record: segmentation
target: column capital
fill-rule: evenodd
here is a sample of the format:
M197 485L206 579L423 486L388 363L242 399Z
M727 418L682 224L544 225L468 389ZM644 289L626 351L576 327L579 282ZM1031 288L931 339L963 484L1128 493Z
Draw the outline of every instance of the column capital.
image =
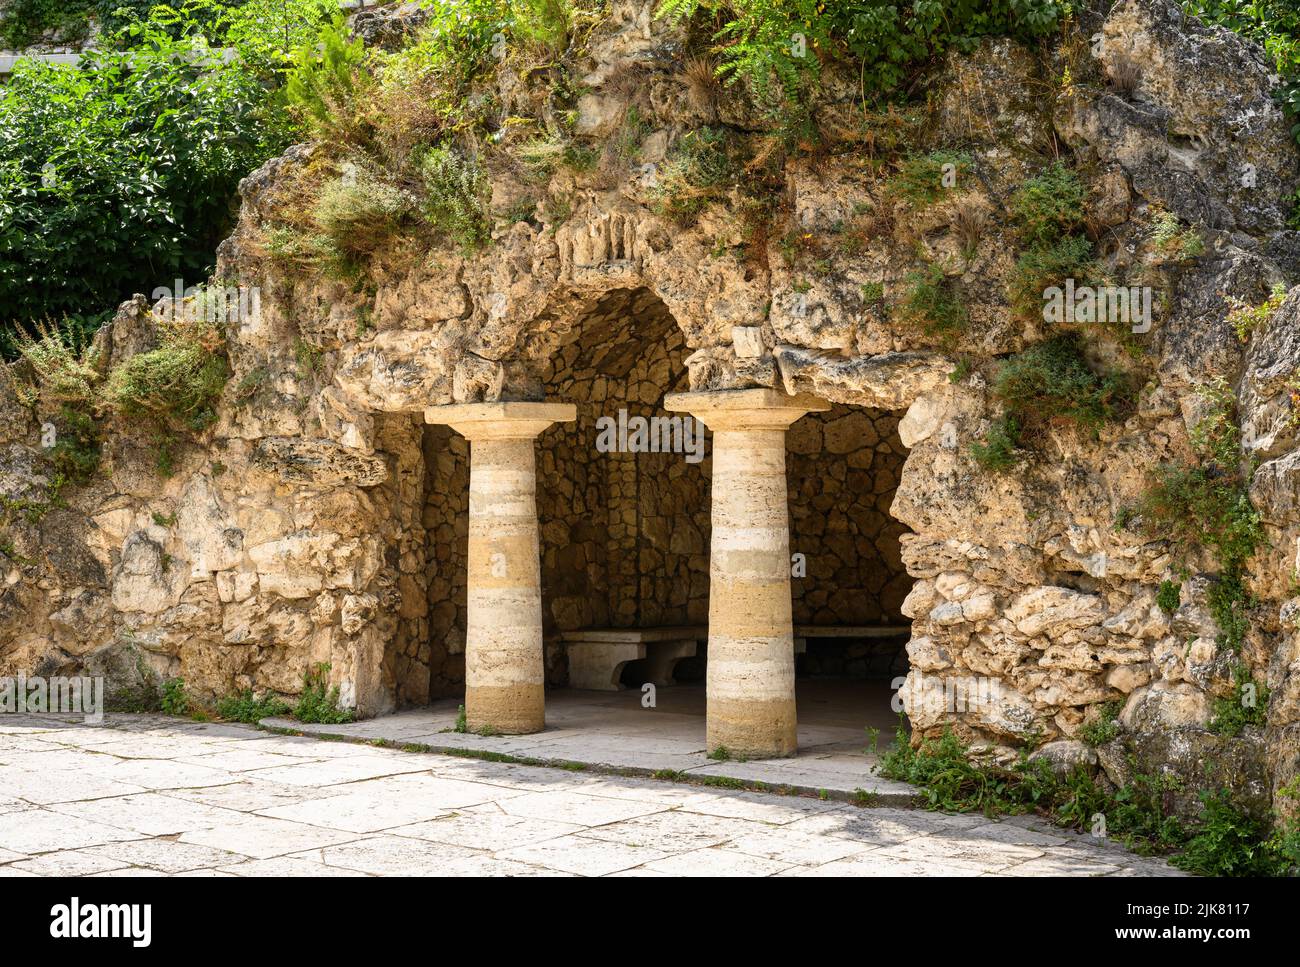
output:
M533 439L555 422L573 422L576 418L576 406L570 403L548 402L504 401L443 405L424 409L425 423L448 425L471 441L480 440L522 440Z
M666 395L664 402L665 409L676 412L685 411L699 418L710 430L785 429L807 413L828 411L831 407L828 402L810 394L790 395L776 389L764 388L676 393Z

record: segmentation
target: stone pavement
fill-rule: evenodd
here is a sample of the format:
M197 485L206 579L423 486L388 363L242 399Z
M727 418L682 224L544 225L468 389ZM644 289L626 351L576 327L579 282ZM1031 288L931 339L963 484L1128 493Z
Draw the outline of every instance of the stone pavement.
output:
M265 719L263 725L314 734L422 746L431 751L474 750L557 764L574 763L647 775L662 771L681 773L690 777L716 776L853 801L864 799L875 805L910 805L917 790L904 783L887 780L875 774L878 757L866 748L868 740L863 724L877 728L881 749L891 743L898 716L890 710L891 693L883 682L799 681L798 756L791 758L719 762L708 759L705 747L705 688L700 684L658 689L656 708L642 708L640 691L605 692L558 689L546 693L546 730L531 735L487 736L454 732L459 700L438 700L426 707L343 725L309 725L286 719Z
M894 808L864 808L813 798L731 791L680 783L601 775L273 734L238 725L208 724L158 716L114 715L98 728L55 716L0 716L0 875L148 875L343 876L376 875L847 875L1170 875L1168 866L1022 817L1002 821Z

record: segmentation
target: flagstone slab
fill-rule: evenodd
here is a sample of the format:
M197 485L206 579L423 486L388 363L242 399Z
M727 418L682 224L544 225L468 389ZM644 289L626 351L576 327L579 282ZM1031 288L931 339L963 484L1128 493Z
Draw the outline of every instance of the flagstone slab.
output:
M346 842L356 838L356 834L268 817L244 816L239 821L185 833L180 838L181 842L204 845L262 859L278 856L328 844Z

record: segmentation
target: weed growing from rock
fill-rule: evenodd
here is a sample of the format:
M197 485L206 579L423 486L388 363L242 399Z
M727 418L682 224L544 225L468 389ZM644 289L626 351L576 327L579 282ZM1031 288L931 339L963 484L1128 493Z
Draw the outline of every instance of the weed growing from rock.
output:
M224 697L217 701L216 711L219 717L225 720L253 724L257 724L261 719L282 716L290 711L289 706L275 695L268 693L258 696L249 688Z

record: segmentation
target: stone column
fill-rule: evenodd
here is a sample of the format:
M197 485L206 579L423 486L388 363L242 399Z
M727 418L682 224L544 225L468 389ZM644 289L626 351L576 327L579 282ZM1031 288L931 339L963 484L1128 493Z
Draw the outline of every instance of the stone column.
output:
M470 441L471 456L468 552L467 631L465 661L467 726L471 729L511 734L538 732L544 728L544 666L534 440L551 423L574 421L577 412L572 404L519 402L443 405L425 410L426 423L448 424Z
M707 746L711 752L723 746L731 754L753 757L789 756L796 752L795 672L790 573L791 569L785 462L785 431L806 412L829 410L829 404L812 396L793 397L769 388L668 395L666 409L690 412L713 432L709 624L707 670Z

